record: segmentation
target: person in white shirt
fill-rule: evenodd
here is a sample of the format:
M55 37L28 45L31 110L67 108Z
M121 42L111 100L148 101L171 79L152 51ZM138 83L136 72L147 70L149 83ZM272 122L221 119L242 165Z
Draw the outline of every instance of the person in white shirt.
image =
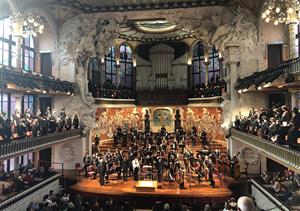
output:
M132 162L133 171L134 181L137 181L138 179L138 174L140 166L138 158L136 157Z

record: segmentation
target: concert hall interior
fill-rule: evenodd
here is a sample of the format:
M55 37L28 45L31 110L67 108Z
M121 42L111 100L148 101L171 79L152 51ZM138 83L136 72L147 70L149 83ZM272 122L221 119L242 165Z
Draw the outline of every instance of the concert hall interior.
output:
M0 210L13 211L91 211L213 211L300 210L300 0L0 0Z

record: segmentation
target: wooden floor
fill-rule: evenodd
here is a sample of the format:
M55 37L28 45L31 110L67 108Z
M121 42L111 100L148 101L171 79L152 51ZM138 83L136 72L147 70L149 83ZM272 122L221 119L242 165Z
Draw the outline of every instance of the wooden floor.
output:
M130 198L147 197L151 198L160 199L164 198L183 199L183 198L190 199L197 199L203 201L213 201L211 200L223 201L230 198L232 194L230 190L226 187L221 188L218 180L216 178L216 187L212 188L209 184L209 182L204 181L200 184L196 182L185 182L185 189L179 189L178 183L172 182L164 182L158 183L158 186L155 192L150 193L148 192L137 192L135 188L136 182L134 181L128 181L124 182L121 180L113 180L108 183L104 186L100 186L98 179L92 179L88 178L80 177L80 180L76 184L71 186L70 189L73 192L81 193L81 194L90 196L113 197Z

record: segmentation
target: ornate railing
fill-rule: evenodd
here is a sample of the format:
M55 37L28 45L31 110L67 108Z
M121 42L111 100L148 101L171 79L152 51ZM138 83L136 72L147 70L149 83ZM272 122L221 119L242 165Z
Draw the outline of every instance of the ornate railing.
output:
M92 90L92 94L94 98L99 98L116 99L135 99L135 98L132 91L131 90L127 90L109 89L94 89L96 90Z
M77 84L66 81L60 81L62 80L46 77L44 77L40 75L35 75L31 73L24 73L16 70L10 69L7 68L2 66L1 68L0 66L0 84L3 88L7 83L12 83L17 85L21 87L33 89L48 90L50 89L56 92L62 92L77 93L79 89Z
M287 146L283 145L280 145L253 135L248 134L244 132L239 131L235 129L231 129L231 137L233 140L241 142L247 145L252 148L257 150L262 153L267 157L278 162L287 167L297 172L300 172L300 152L292 149Z
M0 203L0 210L11 210L11 206L16 205L16 203L17 203L25 199L27 205L25 206L29 206L28 205L30 201L27 200L32 200L30 196L35 193L35 192L44 188L48 185L52 184L55 181L59 180L60 176L59 174L55 174L47 178L39 183L29 188L24 191L17 194L11 197ZM25 211L27 207L25 207L24 208Z
M289 78L295 74L300 72L300 57L285 61L275 67L269 68L265 70L261 71L258 71L248 76L238 79L236 84L235 85L235 89L240 90L249 88L251 85L255 85L257 87L264 83L266 84L271 82L275 80L281 76L284 75L286 79L286 82L289 83L293 81L293 80ZM288 81L291 80L290 82Z
M289 206L287 205L274 194L271 193L269 189L262 184L257 178L253 178L255 179L251 179L252 191L252 196L256 198L256 202L260 205L259 208L267 210L271 210L275 209L278 210L287 211L291 210ZM254 190L255 188L261 195L255 195L257 194L253 192Z
M293 59L292 59L284 62L278 66L278 68L282 68L286 75L287 74L294 74L300 72L300 57L297 58Z
M0 143L0 158L1 160L6 159L20 153L26 153L40 148L44 148L49 146L53 144L59 143L71 139L80 137L81 133L81 129L77 129L59 133L55 133L44 136L25 139L15 141L3 142Z

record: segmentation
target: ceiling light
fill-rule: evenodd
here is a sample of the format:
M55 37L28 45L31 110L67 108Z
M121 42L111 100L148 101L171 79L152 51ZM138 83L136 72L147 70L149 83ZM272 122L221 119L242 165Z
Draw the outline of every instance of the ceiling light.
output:
M274 22L274 25L278 25L280 23L287 23L290 21L290 17L293 12L300 8L300 5L298 0L266 0L263 8L261 17L265 20L266 23L273 22Z

